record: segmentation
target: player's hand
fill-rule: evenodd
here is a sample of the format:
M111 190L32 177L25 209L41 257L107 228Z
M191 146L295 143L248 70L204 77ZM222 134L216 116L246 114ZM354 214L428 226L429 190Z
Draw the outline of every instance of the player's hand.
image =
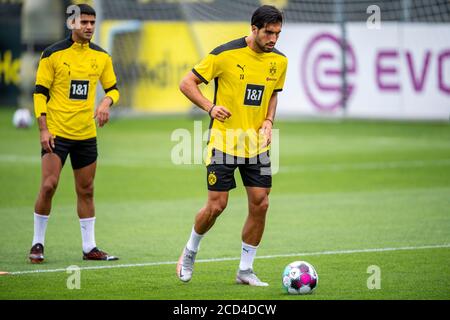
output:
M261 147L264 148L270 145L271 144L272 136L272 122L266 119L263 123L260 129L260 134L262 134L265 140L265 141Z
M227 119L232 115L230 111L225 107L216 105L216 107L215 105L210 113L210 116L214 119L219 120L217 121L223 122Z
M41 146L45 151L49 153L53 153L53 149L55 148L54 138L48 130L41 130L40 133L40 140Z
M96 110L94 115L94 119L96 119L99 126L99 127L103 127L109 120L110 112L110 106L112 101L111 101L109 97L105 97L102 101Z

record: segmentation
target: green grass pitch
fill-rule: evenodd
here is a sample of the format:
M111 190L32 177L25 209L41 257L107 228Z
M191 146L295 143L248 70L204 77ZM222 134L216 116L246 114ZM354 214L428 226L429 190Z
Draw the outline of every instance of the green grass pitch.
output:
M277 121L276 128L280 129L280 171L274 178L265 233L254 266L258 275L271 285L265 289L233 284L241 245L240 234L247 210L246 196L238 172L236 176L238 188L231 192L228 207L202 242L193 278L190 283L180 283L175 274L175 262L187 240L196 213L207 197L204 165L173 165L170 158L175 142L171 141L171 134L176 128L194 129L193 120L181 117L166 117L114 119L98 132L99 162L95 185L96 216L96 240L100 248L121 258L116 262L84 262L81 258L81 235L77 217L73 178L69 159L62 173L47 230L44 265L31 265L27 259L33 232L33 208L40 181L40 149L37 129L17 130L11 124L13 110L1 110L0 119L0 270L14 273L0 277L0 299L225 299L308 300L313 299L450 299L450 125L446 123L353 121ZM317 290L310 296L292 296L284 294L281 288L281 274L285 265L296 260L306 260L315 266L320 278ZM81 269L81 289L67 289L68 274L64 269L72 265L87 269ZM381 289L367 289L368 267L375 265L381 269ZM40 270L60 270L46 273L26 273ZM205 117L202 129L207 130L208 121Z

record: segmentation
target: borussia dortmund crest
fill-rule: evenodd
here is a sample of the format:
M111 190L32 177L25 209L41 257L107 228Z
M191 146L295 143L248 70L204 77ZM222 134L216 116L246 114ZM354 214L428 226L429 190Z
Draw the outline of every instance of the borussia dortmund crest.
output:
M274 76L276 74L277 70L276 62L272 62L271 61L270 66L269 72L271 76Z
M210 172L208 176L208 182L210 186L211 184L211 186L215 184L216 184L217 180L217 175L216 177L215 172Z
M93 70L97 70L98 69L98 65L96 61L96 59L91 59L91 67Z

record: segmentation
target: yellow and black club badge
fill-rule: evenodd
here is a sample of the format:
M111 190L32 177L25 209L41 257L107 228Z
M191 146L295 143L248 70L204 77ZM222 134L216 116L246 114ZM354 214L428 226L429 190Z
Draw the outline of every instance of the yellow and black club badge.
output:
M216 177L215 172L210 172L208 176L208 182L210 186L211 184L211 186L216 184L217 180L217 175Z
M275 76L275 75L277 72L277 67L276 62L270 62L270 66L269 73L271 76Z
M98 65L96 61L96 59L91 59L91 67L93 71L94 69L94 71L98 69Z

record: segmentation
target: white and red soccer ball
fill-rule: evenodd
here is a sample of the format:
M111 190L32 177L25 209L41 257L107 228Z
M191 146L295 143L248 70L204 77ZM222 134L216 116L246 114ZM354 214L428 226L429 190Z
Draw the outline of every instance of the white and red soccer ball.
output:
M312 293L317 287L319 278L317 273L313 266L307 262L303 261L296 261L289 264L284 270L282 277L282 283L283 287L287 293L300 295Z

